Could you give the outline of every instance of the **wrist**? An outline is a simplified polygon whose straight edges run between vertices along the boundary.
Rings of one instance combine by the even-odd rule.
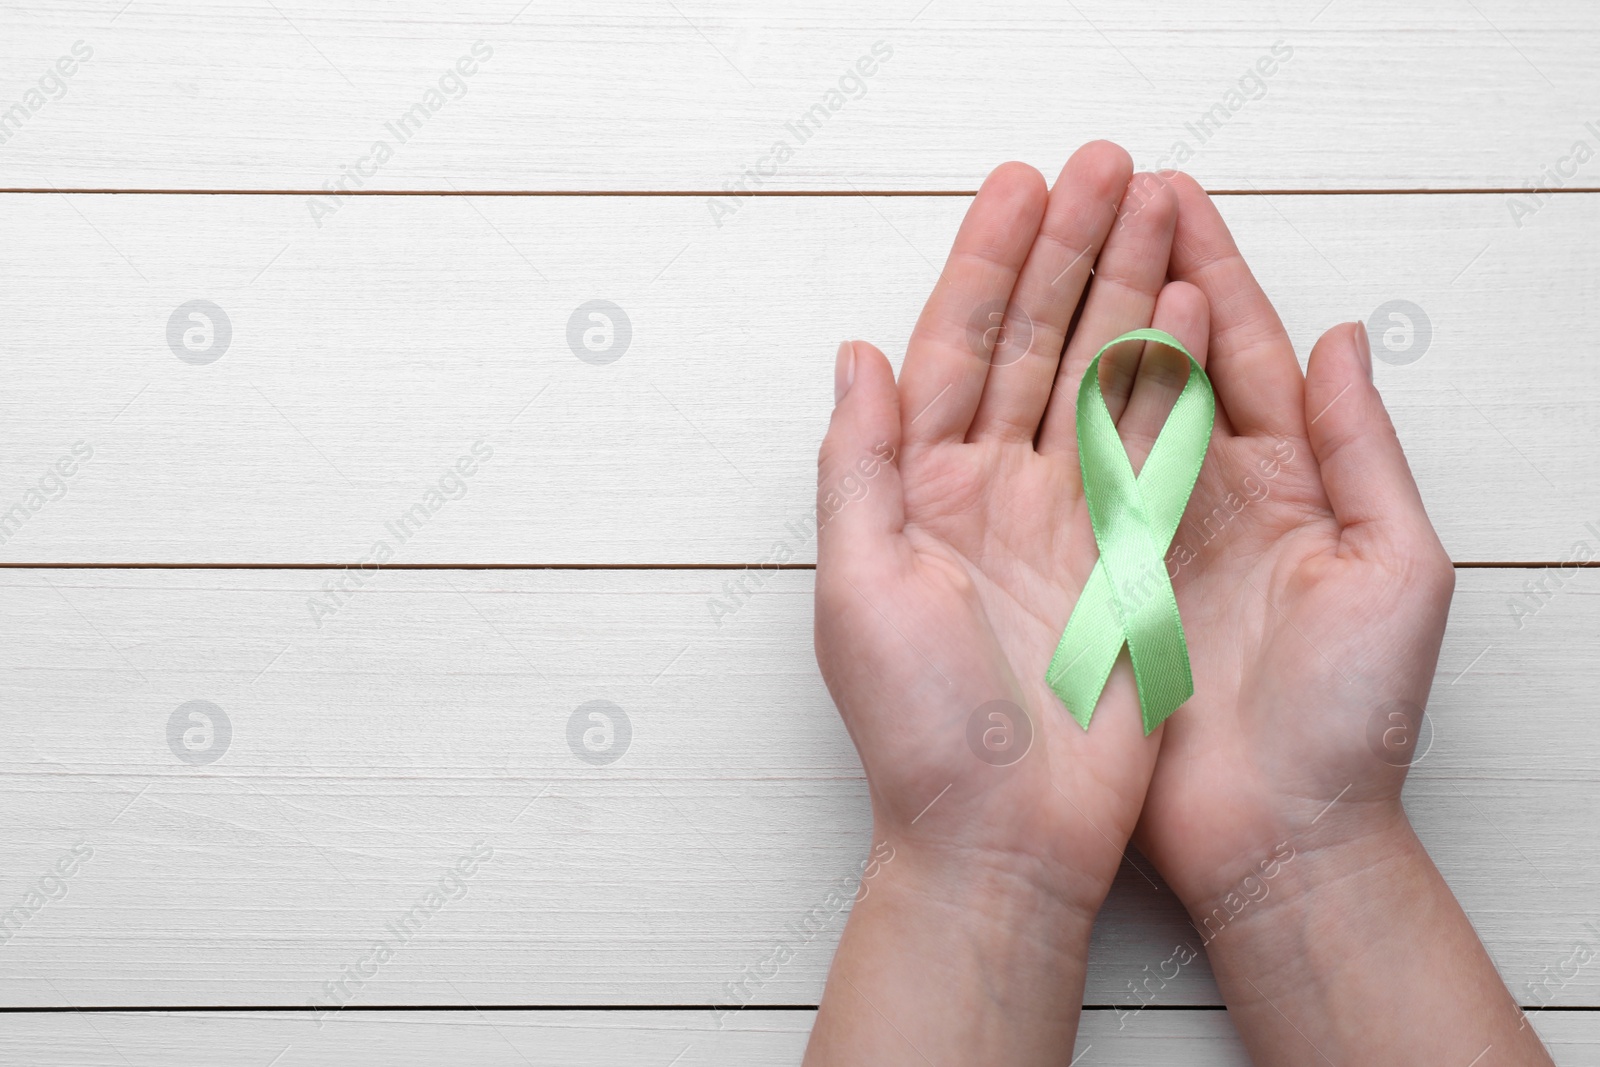
[[[1013,853],[900,839],[880,833],[851,916],[865,923],[892,914],[897,925],[912,925],[967,952],[1042,970],[1056,970],[1058,957],[1068,959],[1071,968],[1081,970],[1100,897],[1085,901],[1047,861]]]
[[[1072,1048],[1080,1008],[1091,921],[1077,905],[1042,886],[1004,857],[978,852],[959,857],[954,852],[879,837],[836,954],[808,1048],[807,1063],[923,1064],[934,1054],[963,1062],[1056,1063],[1062,1048]]]
[[[1050,918],[1050,931],[1086,940],[1100,906],[1110,888],[1110,880],[1069,868],[1047,846],[1030,852],[908,835],[879,827],[873,837],[878,843],[863,875],[860,901],[881,890],[896,896],[902,903],[930,912],[940,912],[960,924],[986,924],[1006,915],[1035,914]]]
[[[1346,879],[1402,855],[1410,858],[1423,853],[1398,799],[1362,804],[1348,801],[1295,812],[1275,824],[1255,828],[1229,847],[1229,860],[1211,863],[1205,870],[1173,870],[1163,867],[1161,872],[1203,935],[1202,920],[1222,910],[1229,926],[1237,920],[1260,920],[1294,904],[1306,904],[1317,894],[1329,895]]]
[[[1217,972],[1246,968],[1259,981],[1268,976],[1279,989],[1290,989],[1351,964],[1386,936],[1378,919],[1404,914],[1397,902],[1414,901],[1438,880],[1436,870],[1399,806],[1392,814],[1330,820],[1330,825],[1285,836],[1253,870],[1243,872],[1229,887],[1183,902]]]
[[[1548,1058],[1441,875],[1397,805],[1396,817],[1354,833],[1352,821],[1310,835],[1270,881],[1271,891],[1241,907],[1238,900],[1191,914],[1202,934],[1214,975],[1254,1062],[1266,1064],[1309,1063],[1311,1050],[1330,1062],[1375,1064],[1470,1063],[1492,1046],[1503,1063],[1549,1064]]]

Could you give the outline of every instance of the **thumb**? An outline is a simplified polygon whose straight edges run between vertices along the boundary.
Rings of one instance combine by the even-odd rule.
[[[901,446],[899,396],[892,368],[882,352],[864,341],[845,341],[839,348],[835,372],[836,405],[819,454],[817,504],[819,567],[826,569],[883,557],[904,525],[902,489],[898,464]]]
[[[1305,405],[1309,441],[1318,462],[1325,491],[1341,529],[1341,535],[1361,557],[1370,557],[1408,548],[1414,551],[1430,547],[1442,551],[1389,416],[1372,379],[1372,356],[1365,324],[1357,322],[1333,327],[1322,336],[1311,353],[1306,376]]]

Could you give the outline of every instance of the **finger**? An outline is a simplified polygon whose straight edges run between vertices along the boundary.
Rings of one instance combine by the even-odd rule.
[[[1082,314],[1067,346],[1039,432],[1037,447],[1041,454],[1076,455],[1076,393],[1084,369],[1100,348],[1122,332],[1148,326],[1166,279],[1178,204],[1166,181],[1150,173],[1135,174],[1124,193],[1115,225],[1098,260]],[[1131,344],[1126,352],[1111,353],[1103,363],[1107,376],[1101,379],[1108,394],[1129,395],[1139,350]]]
[[[878,349],[863,341],[847,341],[839,347],[835,375],[836,405],[819,453],[817,507],[819,572],[849,572],[886,561],[904,524],[901,482],[897,463],[901,442],[899,398],[891,365]]]
[[[1109,141],[1095,141],[1080,147],[1067,162],[1050,193],[1041,226],[1016,283],[993,351],[980,403],[965,439],[972,440],[986,436],[1016,442],[1032,442],[1047,404],[1070,319],[1077,308],[1095,262],[1116,218],[1117,208],[1133,168],[1127,152]]]
[[[1001,330],[1003,313],[1043,215],[1047,193],[1042,175],[1026,164],[1009,163],[996,168],[984,182],[961,225],[943,271],[915,326],[901,371],[900,396],[905,420],[905,443],[908,449],[941,441],[963,441],[979,402],[989,367],[987,346]]]
[[[1363,323],[1348,323],[1329,329],[1315,345],[1308,364],[1305,413],[1310,444],[1316,457],[1327,497],[1341,528],[1341,539],[1352,545],[1359,555],[1393,555],[1396,549],[1435,548],[1439,544],[1388,413],[1372,380],[1370,343]]]
[[[1131,392],[1120,410],[1111,412],[1135,472],[1139,470],[1164,426],[1170,412],[1190,373],[1189,360],[1183,353],[1156,342],[1147,342],[1143,347]],[[1202,367],[1206,365],[1209,328],[1209,308],[1198,288],[1183,282],[1167,283],[1159,296],[1152,320],[1152,326],[1176,337]],[[1226,414],[1218,410],[1216,422],[1225,426]]]
[[[1193,178],[1185,174],[1174,174],[1169,178],[1180,205],[1172,250],[1171,277],[1193,283],[1204,293],[1211,308],[1210,378],[1238,433],[1300,437],[1304,435],[1303,397],[1304,383],[1293,347],[1279,317],[1244,260],[1214,203]]]

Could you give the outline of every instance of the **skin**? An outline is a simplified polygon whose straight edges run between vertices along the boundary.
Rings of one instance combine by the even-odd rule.
[[[1098,141],[1077,151],[1050,190],[1032,167],[1006,163],[983,183],[910,340],[898,383],[884,354],[860,340],[840,346],[835,410],[819,459],[818,663],[867,772],[877,840],[894,847],[846,924],[805,1062],[1064,1064],[1074,1044],[1089,931],[1132,838],[1161,871],[1202,929],[1226,999],[1256,1062],[1471,1063],[1549,1063],[1409,826],[1399,800],[1409,748],[1433,673],[1454,579],[1371,379],[1364,327],[1347,323],[1324,334],[1303,377],[1285,332],[1206,195],[1186,175],[1135,175],[1122,148]],[[1196,696],[1147,738],[1126,651],[1113,671],[1087,732],[1070,719],[1042,679],[1063,627],[1098,557],[1081,485],[1074,424],[1077,383],[1101,344],[1149,324],[1175,334],[1209,373],[1218,398],[1216,433],[1168,563],[1192,654]],[[1102,360],[1101,389],[1137,470],[1188,373],[1180,353],[1130,343]]]

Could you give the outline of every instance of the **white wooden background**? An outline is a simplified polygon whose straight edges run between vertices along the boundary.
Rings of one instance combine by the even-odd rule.
[[[897,355],[971,192],[993,163],[1021,157],[1051,174],[1082,140],[1109,135],[1154,167],[1184,142],[1304,353],[1324,327],[1408,300],[1429,324],[1376,368],[1436,523],[1462,569],[1432,703],[1433,747],[1411,775],[1407,807],[1520,1001],[1579,944],[1600,945],[1600,724],[1593,680],[1600,574],[1546,577],[1600,526],[1600,382],[1591,313],[1600,296],[1600,158],[1576,160],[1576,141],[1600,154],[1599,12],[1585,2],[1303,0],[1136,4],[1110,0],[948,0],[746,6],[703,0],[610,3],[71,0],[0,6],[0,106],[27,112],[0,130],[0,514],[44,481],[46,500],[0,547],[0,909],[24,902],[72,847],[93,853],[0,949],[0,1061],[35,1064],[797,1063],[844,914],[809,942],[791,931],[868,852],[866,787],[811,658],[809,569],[786,570],[719,627],[706,606],[728,578],[784,541],[802,564],[815,553],[789,526],[807,513],[838,339],[865,335]],[[1138,1016],[1126,985],[1189,934],[1180,910],[1143,863],[1125,868],[1096,932],[1078,1064],[1246,1063],[1202,958]],[[302,1009],[478,840],[494,855],[358,995],[360,1010],[316,1021]],[[318,619],[307,605],[477,443],[492,453],[384,569]],[[1533,1019],[1562,1064],[1600,1064],[1600,967],[1585,968]],[[313,202],[479,41],[476,72],[348,198]],[[568,717],[591,699],[624,708],[633,734],[620,761],[593,767],[568,748]],[[567,347],[568,317],[595,298],[624,308],[633,334],[620,360],[595,366]],[[192,299],[221,307],[233,336],[215,363],[187,363],[168,345],[168,317]],[[169,718],[192,699],[222,708],[232,733],[215,763],[183,763],[169,745]],[[888,57],[803,145],[787,127],[877,45]],[[743,1013],[719,1016],[712,1007],[782,939],[798,952]],[[1277,47],[1276,71],[1201,142],[1189,127]],[[1507,605],[1539,579],[1555,594],[1520,626]],[[765,196],[730,198],[724,188],[761,162]],[[57,485],[47,471],[76,447],[90,457]]]

